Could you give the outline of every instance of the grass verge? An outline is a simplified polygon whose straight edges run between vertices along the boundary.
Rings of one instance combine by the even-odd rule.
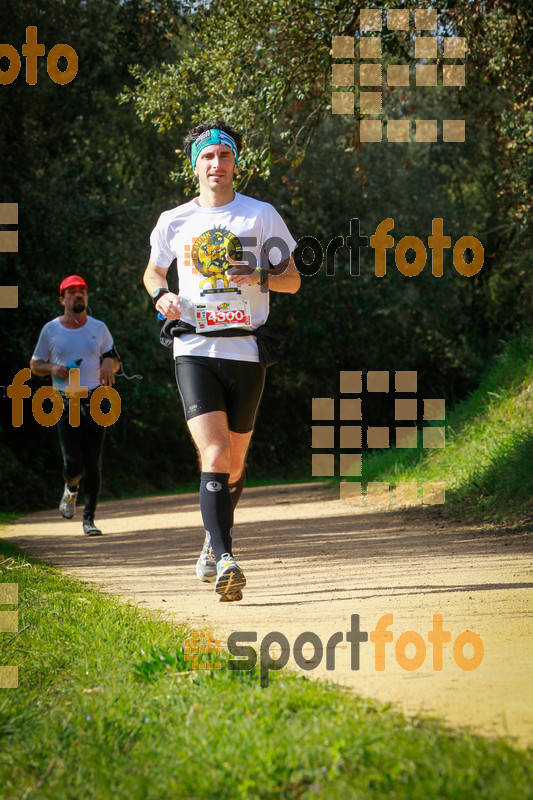
[[[0,783],[3,800],[15,798],[161,800],[172,798],[216,798],[222,800],[249,800],[260,798],[321,798],[430,800],[434,798],[530,799],[533,780],[533,751],[518,751],[503,740],[487,740],[461,732],[450,732],[436,722],[413,720],[326,683],[317,683],[282,672],[273,674],[269,689],[260,689],[257,672],[231,672],[221,654],[222,670],[191,670],[181,648],[188,633],[154,612],[146,612],[97,592],[47,566],[26,557],[0,539],[0,582],[18,583],[19,600],[18,607],[18,633],[1,633],[1,664],[19,666],[19,688],[0,690]]]
[[[445,481],[447,504],[451,511],[463,517],[480,516],[504,520],[520,517],[527,522],[533,522],[533,334],[507,344],[504,352],[493,362],[480,386],[466,401],[452,408],[446,416],[446,445],[444,449],[390,449],[365,458],[362,477],[369,481],[385,481],[394,486],[401,481],[417,481],[419,485],[427,481]]]

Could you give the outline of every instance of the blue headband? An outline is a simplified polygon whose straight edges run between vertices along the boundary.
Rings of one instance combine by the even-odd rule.
[[[238,165],[238,154],[236,142],[230,135],[219,129],[214,128],[201,133],[192,144],[191,151],[191,163],[194,170],[196,162],[201,150],[210,145],[226,145],[230,147],[235,157],[235,164]]]

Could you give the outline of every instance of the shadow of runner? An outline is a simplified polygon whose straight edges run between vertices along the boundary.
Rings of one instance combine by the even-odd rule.
[[[369,561],[390,564],[436,555],[457,558],[474,552],[478,555],[498,552],[507,555],[532,549],[530,539],[519,533],[504,536],[493,530],[481,532],[473,524],[453,525],[444,524],[438,515],[419,510],[378,512],[358,510],[352,514],[349,507],[341,506],[322,483],[276,487],[260,487],[246,490],[238,508],[234,530],[235,551],[239,558],[270,562],[277,557],[283,561],[308,561],[315,558],[351,563],[355,573],[356,565]],[[80,521],[66,522],[54,510],[24,517],[6,529],[4,537],[36,556],[54,565],[84,569],[88,567],[122,568],[126,563],[130,568],[157,569],[196,564],[204,535],[197,496],[190,494],[109,502],[100,504],[98,518],[106,535],[97,539],[82,536]],[[291,505],[298,511],[303,504],[310,504],[310,515],[291,517]],[[144,517],[152,517],[158,528],[139,527]],[[280,520],[273,518],[275,506],[282,507]],[[311,516],[317,503],[317,517]],[[328,515],[328,503],[334,516]]]

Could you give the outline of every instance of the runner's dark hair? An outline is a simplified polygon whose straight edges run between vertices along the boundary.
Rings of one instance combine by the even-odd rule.
[[[235,141],[237,148],[237,153],[241,152],[243,135],[231,126],[226,123],[222,120],[215,120],[202,123],[191,129],[184,138],[183,143],[185,154],[190,161],[192,144],[199,135],[204,132],[215,128],[223,131],[231,136]]]

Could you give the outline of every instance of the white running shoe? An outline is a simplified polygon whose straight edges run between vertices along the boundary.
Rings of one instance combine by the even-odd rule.
[[[210,544],[210,538],[208,533],[206,532],[204,543],[201,554],[196,563],[196,573],[199,580],[203,582],[207,582],[211,583],[215,581],[217,575],[216,560]]]
[[[63,495],[60,502],[59,509],[62,516],[67,519],[72,519],[75,513],[78,490],[71,491],[66,483],[65,484]]]
[[[246,579],[241,568],[235,560],[230,554],[226,553],[222,555],[217,565],[217,576],[215,590],[218,594],[227,597],[235,594],[242,590],[246,584]]]

